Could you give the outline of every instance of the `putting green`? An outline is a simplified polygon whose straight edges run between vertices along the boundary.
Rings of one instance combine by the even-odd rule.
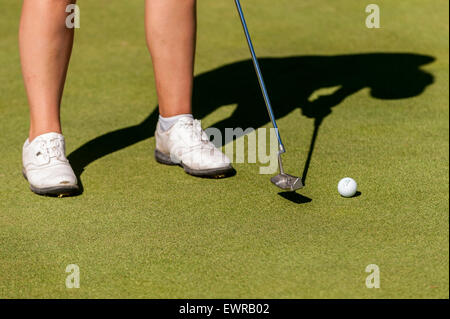
[[[243,1],[249,24],[288,152],[284,157],[287,173],[301,175],[307,167],[306,187],[295,195],[280,194],[256,164],[235,164],[237,175],[223,180],[195,179],[176,167],[161,166],[153,160],[156,101],[151,64],[144,41],[143,1],[81,1],[81,27],[78,31],[63,102],[62,118],[70,160],[81,177],[85,192],[80,196],[62,199],[39,197],[30,192],[21,174],[21,147],[26,137],[28,121],[27,104],[21,77],[17,41],[20,1],[4,0],[0,16],[0,147],[0,298],[429,298],[449,298],[449,284],[449,3],[444,0],[377,1],[381,9],[381,29],[366,29],[365,3],[347,0],[325,2],[278,0]],[[200,1],[195,111],[206,127],[269,127],[233,1]],[[359,184],[360,196],[350,199],[340,198],[336,189],[339,179],[351,175]],[[80,289],[66,289],[66,268],[70,263],[80,266]],[[379,265],[381,289],[366,289],[366,265]]]

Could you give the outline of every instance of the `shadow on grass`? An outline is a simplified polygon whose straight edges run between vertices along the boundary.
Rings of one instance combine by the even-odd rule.
[[[313,200],[312,199],[303,195],[299,194],[295,192],[279,192],[278,195],[294,203],[299,204],[304,204],[309,203]]]
[[[302,56],[279,58],[261,58],[260,63],[274,107],[275,116],[279,119],[298,109],[298,116],[302,115],[314,120],[314,127],[309,150],[305,162],[302,177],[305,183],[310,168],[315,144],[319,134],[319,130],[325,118],[331,114],[334,107],[340,104],[348,97],[364,88],[368,88],[372,97],[379,99],[399,99],[410,98],[421,94],[434,80],[433,76],[419,68],[434,61],[434,57],[407,53],[370,53],[364,54],[329,56]],[[253,68],[251,60],[245,60],[220,67],[196,76],[194,81],[193,112],[196,118],[202,119],[221,106],[238,104],[231,116],[211,126],[219,129],[225,137],[225,128],[258,128],[268,123],[269,119]],[[68,157],[81,184],[81,174],[88,165],[98,159],[152,137],[158,118],[157,108],[139,124],[109,132],[86,143],[71,153]],[[233,141],[223,140],[222,145]]]
[[[352,198],[356,198],[362,196],[362,193],[359,191],[357,191],[354,196],[350,197]]]

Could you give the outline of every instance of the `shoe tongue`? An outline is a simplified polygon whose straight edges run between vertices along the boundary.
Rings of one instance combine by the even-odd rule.
[[[58,133],[52,132],[48,133],[46,133],[38,136],[31,141],[28,145],[34,145],[38,144],[43,141],[45,142],[50,141],[56,139],[63,140],[64,142],[64,138],[63,135]]]
[[[38,139],[45,140],[50,140],[58,138],[59,139],[64,139],[63,135],[59,133],[51,132],[50,133],[46,133],[38,136],[34,139],[36,140]]]
[[[183,118],[179,119],[178,123],[187,125],[191,125],[195,122],[194,121],[192,118],[188,117],[181,117]]]

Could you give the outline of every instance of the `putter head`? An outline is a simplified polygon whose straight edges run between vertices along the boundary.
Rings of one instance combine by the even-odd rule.
[[[281,174],[275,176],[271,178],[271,182],[281,189],[288,191],[295,191],[304,187],[303,183],[300,177],[293,176],[285,173],[279,173]]]

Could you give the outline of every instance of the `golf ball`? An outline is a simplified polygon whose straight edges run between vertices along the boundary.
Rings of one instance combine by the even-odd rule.
[[[351,178],[347,177],[342,179],[341,179],[339,183],[338,184],[338,191],[340,195],[347,198],[352,197],[356,194],[357,190],[357,184],[355,180]]]

